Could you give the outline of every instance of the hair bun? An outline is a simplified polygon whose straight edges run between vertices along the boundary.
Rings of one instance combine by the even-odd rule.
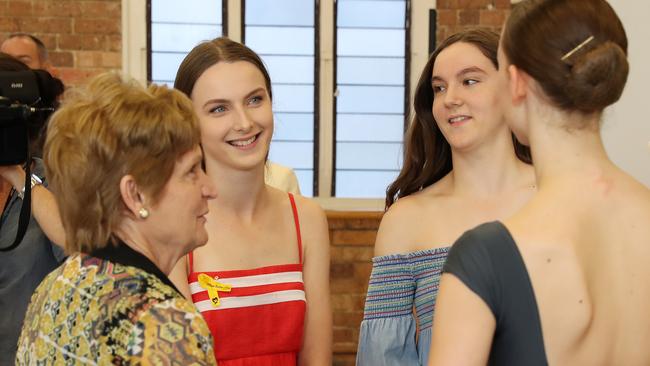
[[[567,80],[567,94],[577,110],[587,113],[599,111],[612,104],[620,98],[626,82],[629,70],[629,66],[625,52],[620,46],[613,42],[607,41],[576,57]]]

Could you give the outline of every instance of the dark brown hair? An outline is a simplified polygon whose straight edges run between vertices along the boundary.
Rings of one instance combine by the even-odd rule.
[[[627,57],[627,38],[620,20],[609,4],[603,0],[527,0],[515,6],[506,24],[502,40],[503,50],[510,63],[524,71],[535,79],[551,102],[561,109],[586,113],[599,112],[620,98],[627,79],[629,68]],[[571,57],[563,59],[567,54]],[[590,37],[594,38],[587,42]]]
[[[397,178],[388,188],[385,202],[387,210],[397,199],[407,196],[424,188],[438,181],[452,170],[451,148],[438,127],[432,113],[432,108],[434,97],[431,81],[433,66],[438,55],[449,46],[459,42],[471,44],[476,47],[498,68],[497,53],[499,37],[497,33],[486,29],[474,28],[457,33],[444,40],[431,55],[421,75],[415,92],[414,101],[415,115],[405,135],[404,149],[404,162],[401,170]],[[527,163],[531,163],[530,151],[527,147],[518,142],[513,134],[513,141],[517,157]]]
[[[195,84],[199,77],[210,67],[220,62],[226,62],[245,61],[254,65],[263,75],[269,96],[272,100],[272,93],[270,76],[260,57],[253,51],[249,48],[241,43],[235,42],[225,37],[220,37],[213,40],[201,43],[192,49],[184,59],[180,65],[175,80],[174,87],[190,97]]]

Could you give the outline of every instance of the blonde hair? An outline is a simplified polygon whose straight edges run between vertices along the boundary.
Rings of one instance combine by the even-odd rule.
[[[175,163],[179,157],[199,144],[200,140],[199,124],[190,100],[180,92],[163,86],[151,85],[146,89],[134,81],[123,80],[118,74],[106,73],[93,78],[86,88],[75,91],[66,97],[63,105],[52,117],[46,138],[44,159],[51,188],[56,197],[66,235],[66,248],[67,252],[84,251],[105,247],[111,239],[126,209],[119,188],[121,177],[132,174],[140,190],[149,196],[152,205],[156,203],[173,171]]]

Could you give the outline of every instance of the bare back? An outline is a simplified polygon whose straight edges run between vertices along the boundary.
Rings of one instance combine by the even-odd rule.
[[[650,336],[650,286],[648,280],[650,273],[650,190],[615,168],[596,179],[575,184],[569,190],[566,186],[542,190],[518,215],[505,223],[513,236],[522,255],[532,282],[540,314],[546,352],[550,365],[650,365],[650,351],[644,346]]]

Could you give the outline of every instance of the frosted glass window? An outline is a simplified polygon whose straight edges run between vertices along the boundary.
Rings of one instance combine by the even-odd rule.
[[[314,117],[312,113],[274,113],[274,139],[283,140],[312,141],[314,136],[313,121]]]
[[[222,35],[223,27],[222,0],[188,0],[182,1],[150,0],[151,10],[151,47],[149,56],[151,61],[151,81],[161,84],[173,85],[173,81],[181,61],[191,49],[201,42],[213,39]]]
[[[290,166],[295,169],[311,169],[313,165],[313,142],[294,142],[274,141],[271,145],[269,156],[270,160],[277,162],[284,165]],[[281,163],[279,158],[283,158]]]
[[[369,58],[347,57],[339,57],[337,71],[337,78],[338,84],[355,85],[403,85],[404,79],[405,62],[403,58]]]
[[[307,26],[312,27],[314,24],[314,2],[307,0],[246,0],[245,8],[246,12],[246,26],[261,25],[276,25]]]
[[[346,197],[384,198],[387,186],[395,179],[401,166],[405,113],[404,109],[406,94],[405,78],[406,10],[406,1],[366,0],[339,0],[337,4],[336,45],[336,112],[335,175],[335,197]]]
[[[337,32],[337,56],[372,56],[395,57],[404,57],[405,45],[405,35],[403,30],[389,29],[359,29],[339,28]]]
[[[340,114],[337,118],[336,140],[340,142],[345,141],[394,142],[401,143],[404,130],[404,115],[376,115]]]
[[[397,178],[398,171],[342,171],[338,170],[336,174],[336,189],[337,197],[348,198],[384,198],[388,185]]]
[[[382,113],[403,114],[404,110],[404,86],[338,86],[337,109],[337,113]]]
[[[314,63],[313,56],[280,56],[264,55],[262,58],[270,74],[273,75],[272,82],[277,83],[308,84],[313,84],[314,78]]]
[[[337,151],[336,168],[348,170],[354,169],[363,170],[398,170],[401,164],[402,147],[400,142],[394,143],[360,142],[337,142]]]
[[[308,196],[313,194],[314,165],[315,97],[317,91],[315,87],[316,43],[315,10],[317,2],[306,0],[244,0],[245,14],[243,40],[245,44],[259,54],[266,66],[271,77],[273,92],[273,107],[275,119],[274,134],[270,149],[269,160],[293,168],[297,175],[302,194]]]
[[[371,27],[394,28],[400,29],[404,28],[405,10],[404,1],[364,1],[355,0],[353,1],[339,0],[338,17],[337,21],[339,28],[346,27]]]

